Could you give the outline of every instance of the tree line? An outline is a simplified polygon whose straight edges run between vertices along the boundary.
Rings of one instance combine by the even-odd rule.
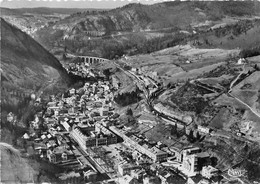
[[[128,35],[128,39],[119,41],[112,38],[104,39],[94,39],[86,40],[78,38],[65,40],[64,45],[67,49],[75,53],[83,53],[88,52],[94,50],[101,55],[101,57],[109,59],[115,59],[124,55],[125,54],[131,55],[140,54],[145,54],[177,45],[184,41],[188,36],[183,33],[177,33],[175,34],[166,34],[163,36],[150,39],[145,38],[145,36],[134,34]]]

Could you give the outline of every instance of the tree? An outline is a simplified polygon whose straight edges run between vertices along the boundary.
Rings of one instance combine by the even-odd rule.
[[[131,108],[128,108],[126,112],[126,115],[131,116],[133,116],[133,112]]]
[[[184,126],[182,132],[183,130],[183,134],[186,134],[186,126]]]
[[[187,137],[189,142],[194,142],[193,130],[190,130],[189,135]]]
[[[256,71],[260,71],[260,67],[256,64],[255,63],[254,68]]]
[[[247,143],[244,147],[244,151],[247,152],[249,151],[249,147]]]
[[[190,130],[188,138],[189,137],[191,139],[193,139],[193,130]]]
[[[197,130],[196,137],[197,138],[195,139],[200,140],[201,136]]]
[[[175,123],[174,127],[172,124],[171,129],[171,135],[175,135],[177,132],[177,124]]]

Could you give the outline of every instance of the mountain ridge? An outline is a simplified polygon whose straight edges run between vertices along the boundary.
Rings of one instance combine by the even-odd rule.
[[[1,15],[21,15],[27,13],[38,14],[49,15],[53,14],[52,15],[56,13],[57,14],[71,14],[79,12],[88,11],[104,11],[108,9],[104,9],[86,8],[56,8],[44,7],[26,8],[12,8],[0,7],[1,13]]]
[[[197,22],[209,20],[214,19],[218,19],[225,16],[229,16],[260,15],[260,2],[184,2],[164,2],[160,3],[151,5],[146,5],[135,3],[124,6],[120,8],[113,9],[101,14],[95,15],[87,15],[83,13],[70,16],[61,21],[56,23],[56,29],[61,24],[67,23],[73,25],[84,28],[89,31],[103,31],[107,32],[116,31],[123,31],[123,28],[127,28],[127,30],[134,30],[134,28],[145,29],[154,29],[163,28],[171,26],[176,26],[185,27],[194,21]],[[109,24],[105,22],[107,20]]]
[[[57,92],[63,90],[69,85],[71,81],[66,71],[58,60],[42,46],[38,43],[32,38],[28,35],[17,28],[8,23],[3,19],[1,17],[1,66],[1,78],[3,78],[1,86],[2,92],[1,98],[2,110],[5,110],[6,105],[16,107],[19,102],[31,94],[35,94],[52,90],[56,88]]]
[[[191,35],[196,25],[212,25],[219,24],[223,18],[235,16],[236,17],[260,16],[260,2],[243,2],[239,1],[233,2],[195,2],[166,2],[149,5],[144,5],[139,3],[129,4],[125,6],[107,11],[94,14],[91,14],[84,12],[73,14],[63,19],[41,29],[35,32],[34,37],[36,40],[53,53],[57,51],[59,52],[66,47],[71,47],[67,49],[73,49],[71,52],[83,54],[91,53],[91,50],[98,50],[95,54],[106,57],[103,53],[104,48],[100,48],[103,43],[110,39],[113,42],[118,46],[127,40],[132,43],[126,43],[129,45],[134,45],[131,36],[138,37],[136,40],[148,40],[147,37],[154,36],[156,37],[156,33],[160,34],[162,29],[171,29],[166,33],[174,35],[177,30],[184,30]],[[147,35],[137,35],[140,34],[149,34]],[[155,33],[154,35],[150,34],[151,32]]]

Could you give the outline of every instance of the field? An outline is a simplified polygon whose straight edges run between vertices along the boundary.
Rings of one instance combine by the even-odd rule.
[[[171,128],[170,126],[163,123],[160,123],[152,129],[146,132],[145,135],[146,138],[152,141],[158,142],[159,141],[168,146],[170,146],[178,142],[181,142],[182,144],[182,145],[186,143],[187,145],[186,137],[184,136],[181,138],[176,138],[176,136],[172,135],[171,134]],[[179,133],[181,130],[178,129]]]
[[[228,60],[232,56],[238,56],[239,50],[207,49],[200,49],[193,47],[189,45],[180,45],[173,47],[155,52],[151,54],[145,54],[128,57],[127,59],[123,59],[120,61],[126,63],[129,65],[136,68],[140,68],[143,73],[154,71],[159,75],[164,83],[174,82],[179,81],[184,81],[190,78],[195,78],[205,72],[209,72],[219,66],[224,64],[224,61]]]
[[[170,83],[172,82],[183,81],[187,81],[188,79],[192,79],[196,78],[204,73],[205,73],[209,72],[213,70],[224,63],[220,62],[219,63],[208,65],[201,68],[191,70],[187,72],[183,72],[171,75],[171,77],[165,78],[166,80],[166,84],[170,82]]]
[[[258,64],[259,67],[260,63],[260,55],[258,56],[256,56],[248,58],[247,59],[250,63],[254,64]]]
[[[229,80],[233,78],[233,76],[229,75],[222,75],[221,77],[217,77],[203,78],[197,80],[204,84],[208,84],[207,85],[219,88],[220,86],[220,88],[222,87],[221,84],[223,81]]]
[[[233,88],[232,94],[247,104],[251,107],[259,112],[260,112],[258,99],[260,94],[259,95],[260,85],[260,71],[256,71],[248,77],[246,78]],[[250,87],[245,87],[248,86]]]
[[[242,104],[235,99],[231,97],[226,95],[227,94],[222,94],[222,95],[218,97],[218,98],[213,101],[214,104],[225,106],[225,105],[227,106],[231,106],[235,108],[236,109],[246,109],[246,106]]]
[[[260,44],[260,37],[258,36],[260,32],[260,22],[258,18],[258,22],[253,23],[252,22],[253,26],[251,26],[250,22],[248,26],[247,23],[240,23],[239,26],[235,26],[229,30],[229,31],[225,28],[220,31],[210,32],[206,34],[205,34],[198,39],[201,44],[202,45],[198,47],[207,48],[220,48],[225,49],[242,48],[249,48]],[[216,35],[219,33],[218,32],[221,34],[223,34],[224,31],[224,35]],[[242,31],[240,32],[238,33],[234,33],[238,31],[236,30]],[[240,30],[246,29],[243,31]],[[208,44],[205,43],[207,42]]]
[[[253,113],[249,110],[248,110],[244,113],[243,118],[243,119],[254,122],[252,124],[253,128],[251,129],[253,130],[252,133],[255,138],[259,138],[257,139],[260,140],[259,131],[260,133],[260,118]]]
[[[216,116],[214,117],[209,126],[214,128],[221,129],[223,128],[225,124],[227,124],[230,118],[230,114],[228,109],[226,108],[222,108]]]

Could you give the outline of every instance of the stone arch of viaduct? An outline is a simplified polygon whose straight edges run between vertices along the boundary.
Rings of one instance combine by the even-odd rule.
[[[78,56],[79,59],[80,57],[81,62],[85,62],[83,63],[90,65],[101,63],[106,61],[110,61],[108,59],[96,57],[86,56]]]

